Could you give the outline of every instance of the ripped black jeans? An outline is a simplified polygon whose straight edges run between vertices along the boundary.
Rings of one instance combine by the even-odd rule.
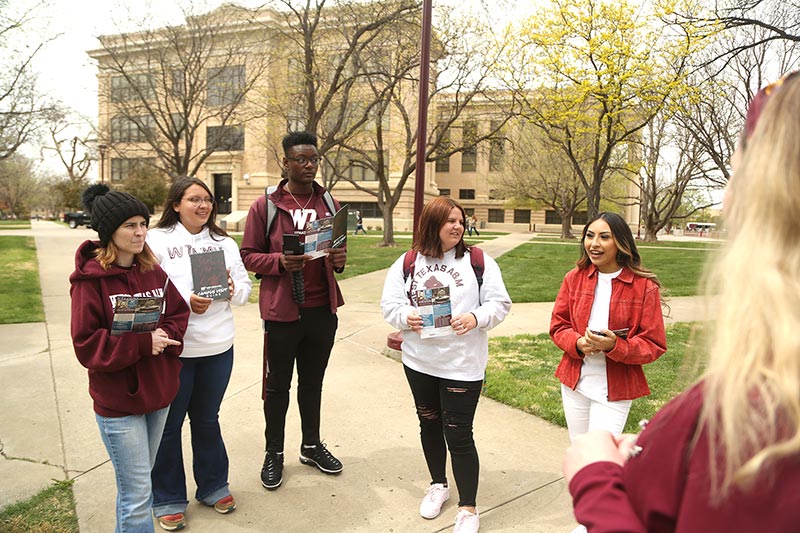
[[[459,381],[440,378],[418,372],[404,365],[405,373],[413,395],[420,424],[420,435],[424,454],[433,483],[447,483],[446,472],[447,449],[449,448],[452,462],[452,468],[459,495],[459,506],[475,506],[479,474],[479,459],[473,436],[473,420],[482,388],[483,381]]]

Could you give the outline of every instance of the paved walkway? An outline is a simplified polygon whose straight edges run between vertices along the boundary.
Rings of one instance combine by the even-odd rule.
[[[429,481],[418,439],[418,426],[410,394],[399,363],[382,355],[391,329],[382,319],[378,306],[385,270],[345,280],[341,284],[347,303],[339,312],[339,328],[325,384],[322,435],[329,447],[346,465],[341,475],[330,477],[299,463],[293,454],[300,441],[299,421],[294,399],[287,418],[287,455],[283,487],[273,493],[263,490],[258,476],[263,458],[263,417],[260,397],[262,339],[257,304],[236,308],[236,362],[220,415],[230,459],[230,481],[239,509],[226,517],[192,501],[188,510],[189,532],[315,531],[320,532],[435,532],[451,529],[457,505],[455,494],[438,519],[428,521],[420,518],[416,509]],[[73,270],[73,252],[81,241],[96,235],[85,227],[73,230],[52,222],[34,222],[32,230],[8,230],[0,234],[33,234],[36,240],[46,323],[0,326],[4,346],[0,353],[0,494],[0,507],[35,494],[56,479],[73,479],[81,532],[109,531],[113,527],[115,489],[113,471],[98,433],[87,388],[86,372],[73,356],[69,332],[68,274]],[[574,527],[570,499],[560,471],[561,459],[568,440],[566,430],[483,397],[475,421],[476,440],[481,456],[481,482],[478,501],[483,531],[567,532]],[[552,304],[515,304],[509,317],[492,335],[546,332]],[[493,258],[529,239],[529,234],[509,234],[481,245]],[[680,298],[672,300],[672,319],[693,320],[699,317],[694,298]],[[191,472],[191,453],[186,453],[187,472]],[[190,449],[186,430],[184,450]]]

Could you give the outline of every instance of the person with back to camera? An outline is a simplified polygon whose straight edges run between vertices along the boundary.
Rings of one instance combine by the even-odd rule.
[[[800,157],[800,75],[795,74],[759,92],[749,107],[744,137],[731,161],[733,172],[724,209],[729,238],[707,272],[707,298],[714,306],[716,315],[706,348],[708,363],[702,379],[664,406],[638,436],[616,437],[606,432],[590,432],[576,440],[567,452],[564,467],[577,518],[593,533],[684,532],[797,532],[800,521],[800,401],[800,341],[796,332],[800,329]]]
[[[479,477],[479,459],[473,436],[473,420],[482,388],[488,356],[488,330],[500,324],[510,311],[511,303],[497,263],[490,257],[464,243],[465,215],[462,205],[448,197],[437,197],[424,207],[419,222],[419,231],[412,250],[417,253],[409,272],[404,271],[405,254],[395,261],[387,274],[381,301],[385,321],[402,331],[402,363],[414,400],[420,425],[421,443],[432,481],[419,508],[420,515],[428,519],[436,518],[450,495],[446,471],[447,451],[449,447],[459,499],[455,531],[462,533],[479,531],[479,521],[476,500]],[[416,290],[449,287],[451,303],[451,330],[447,336],[421,338],[423,320],[413,298]],[[482,282],[478,280],[472,263],[473,254],[484,257]]]
[[[241,255],[246,268],[261,277],[259,300],[261,317],[264,321],[264,363],[265,373],[263,393],[265,422],[266,451],[261,473],[261,484],[268,490],[278,489],[283,479],[285,422],[294,365],[297,361],[298,384],[297,399],[300,412],[302,435],[300,461],[327,474],[339,474],[343,468],[342,464],[327,448],[320,438],[322,384],[333,345],[338,322],[336,310],[345,303],[333,272],[344,272],[346,260],[346,247],[329,249],[326,258],[311,260],[309,255],[283,254],[283,235],[303,233],[307,222],[334,215],[327,203],[329,197],[335,211],[340,209],[339,204],[315,180],[320,158],[315,134],[307,132],[291,132],[283,138],[282,145],[284,152],[283,165],[286,177],[269,196],[269,200],[275,207],[276,217],[268,224],[268,204],[266,195],[262,195],[250,207],[241,248]],[[296,282],[302,274],[302,287]]]
[[[75,256],[76,268],[70,276],[71,316],[71,334],[76,357],[88,369],[89,391],[94,403],[95,416],[101,436],[114,468],[117,489],[116,508],[116,531],[154,532],[154,526],[150,511],[152,500],[150,472],[155,460],[169,406],[178,391],[182,340],[189,316],[189,309],[145,242],[150,213],[143,203],[128,193],[110,190],[104,185],[92,185],[83,194],[83,204],[91,212],[92,226],[98,233],[99,241],[86,241],[79,246]],[[151,332],[112,332],[116,301],[123,297],[163,298],[163,306],[156,329]]]
[[[217,205],[209,188],[203,181],[193,177],[182,177],[175,180],[170,188],[158,226],[147,234],[147,241],[161,266],[167,273],[192,311],[184,337],[179,391],[171,405],[152,475],[154,501],[153,512],[164,530],[181,530],[186,524],[185,512],[188,505],[181,436],[184,419],[189,413],[194,476],[197,486],[195,498],[225,515],[237,508],[228,485],[228,457],[217,416],[232,372],[234,353],[233,347],[235,328],[231,305],[245,305],[252,289],[252,284],[241,260],[237,243],[215,223]],[[190,255],[222,250],[228,271],[229,297],[223,301],[195,295]]]

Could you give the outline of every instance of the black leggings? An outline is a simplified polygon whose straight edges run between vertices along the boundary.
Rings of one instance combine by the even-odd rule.
[[[447,483],[446,474],[447,449],[449,448],[452,462],[452,468],[459,495],[459,506],[475,506],[479,474],[479,459],[473,436],[473,420],[482,388],[483,381],[459,381],[435,377],[415,371],[403,365],[413,395],[420,424],[420,434],[424,454],[433,483]]]
[[[330,312],[330,307],[301,308],[299,320],[292,322],[265,321],[264,356],[268,363],[269,370],[266,377],[264,396],[264,403],[266,450],[282,452],[284,448],[285,423],[289,402],[289,395],[295,359],[297,363],[298,383],[297,400],[301,419],[302,443],[312,445],[320,442],[320,419],[322,384],[332,348],[338,323],[337,315]]]

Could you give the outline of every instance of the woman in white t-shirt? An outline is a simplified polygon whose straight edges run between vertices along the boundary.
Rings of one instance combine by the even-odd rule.
[[[491,257],[464,243],[465,215],[462,205],[448,197],[437,197],[423,208],[413,249],[396,260],[387,274],[381,302],[384,319],[402,333],[402,360],[406,376],[413,395],[420,424],[422,447],[432,481],[420,506],[420,515],[428,519],[435,518],[450,495],[446,473],[447,452],[449,447],[454,477],[459,496],[458,512],[454,531],[460,533],[478,532],[479,523],[476,501],[479,473],[479,462],[472,431],[474,416],[482,388],[488,356],[488,330],[500,323],[512,307],[498,265]],[[481,282],[476,273],[481,271],[477,257],[483,257]]]
[[[653,362],[667,350],[659,282],[655,274],[644,268],[630,228],[620,215],[603,211],[587,223],[583,230],[581,242],[581,256],[575,268],[566,274],[553,309],[550,328],[551,338],[564,353],[555,374],[562,383],[562,398],[570,439],[591,430],[604,429],[618,435],[624,428],[633,399],[650,394],[642,368],[643,364]]]

